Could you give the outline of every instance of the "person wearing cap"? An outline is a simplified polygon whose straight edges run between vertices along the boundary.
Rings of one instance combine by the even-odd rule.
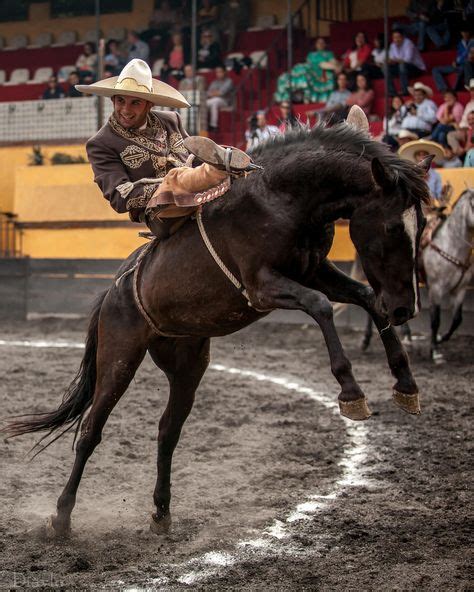
[[[420,82],[416,82],[413,86],[408,89],[413,98],[413,102],[407,106],[407,113],[404,118],[401,125],[402,129],[407,129],[415,133],[420,137],[429,135],[433,126],[436,121],[437,107],[435,103],[430,98],[433,94],[432,88]]]
[[[434,156],[434,162],[441,164],[444,159],[444,151],[441,145],[435,142],[421,139],[421,140],[412,141],[407,143],[400,148],[398,152],[401,157],[418,164],[430,155]],[[431,197],[435,200],[441,200],[443,193],[442,182],[441,177],[437,171],[430,167],[426,174],[426,182],[429,188]]]
[[[95,181],[115,211],[128,214],[133,222],[145,222],[157,236],[162,236],[160,223],[155,214],[163,209],[162,204],[192,205],[195,193],[213,189],[214,197],[225,192],[229,186],[229,174],[238,174],[252,167],[250,159],[245,153],[235,148],[222,148],[208,138],[188,136],[182,125],[179,114],[175,112],[155,112],[150,109],[155,105],[178,108],[190,106],[182,94],[170,86],[153,78],[148,64],[141,59],[134,59],[125,66],[119,76],[108,78],[89,85],[77,85],[77,90],[83,93],[109,97],[113,100],[114,110],[107,123],[88,141],[86,146],[88,157],[93,169]],[[190,151],[204,163],[194,169],[186,165]]]
[[[388,87],[390,96],[396,95],[396,92],[393,81],[394,77],[400,77],[401,95],[408,95],[408,86],[409,78],[420,76],[426,71],[426,66],[418,50],[410,39],[406,38],[402,30],[396,29],[392,33],[392,42],[389,49],[388,78]]]

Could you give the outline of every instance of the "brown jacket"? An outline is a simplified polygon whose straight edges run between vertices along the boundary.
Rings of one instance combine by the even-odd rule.
[[[132,221],[139,221],[139,217],[159,183],[137,184],[127,195],[123,185],[130,181],[134,182],[144,178],[163,178],[172,168],[183,166],[189,154],[183,144],[183,138],[188,136],[183,128],[179,114],[172,112],[150,112],[145,130],[127,130],[120,125],[112,115],[109,120],[86,144],[87,155],[94,171],[94,178],[106,199],[110,202],[113,209],[120,213],[128,212]]]

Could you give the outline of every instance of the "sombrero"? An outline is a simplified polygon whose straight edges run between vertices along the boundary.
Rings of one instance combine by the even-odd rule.
[[[397,136],[399,140],[400,139],[403,139],[418,140],[418,135],[415,133],[407,129],[401,129]]]
[[[82,93],[110,97],[115,95],[130,96],[146,100],[156,105],[167,107],[190,107],[189,103],[182,94],[168,84],[152,78],[152,74],[150,68],[147,63],[139,59],[133,59],[124,67],[119,76],[112,77],[104,79],[89,85],[76,85],[75,88]]]
[[[465,88],[468,90],[474,90],[474,78],[471,78],[469,82],[469,85],[465,85]]]
[[[414,91],[419,90],[423,91],[427,96],[432,97],[433,93],[433,92],[432,88],[425,84],[421,82],[415,82],[413,86],[409,86],[408,89],[409,92],[412,96],[414,93]]]
[[[411,141],[400,147],[398,154],[403,158],[415,162],[415,154],[420,151],[424,151],[435,156],[434,161],[438,164],[444,160],[445,154],[442,146],[436,142],[420,139],[422,140]]]

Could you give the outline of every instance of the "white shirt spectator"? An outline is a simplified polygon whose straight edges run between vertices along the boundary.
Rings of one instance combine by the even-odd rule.
[[[400,46],[399,46],[392,42],[389,49],[389,59],[394,60],[402,60],[403,62],[410,63],[417,67],[421,70],[425,71],[426,67],[422,58],[418,50],[410,39],[405,38]]]
[[[280,133],[278,127],[271,125],[267,125],[262,128],[258,127],[253,131],[247,130],[245,133],[245,137],[247,142],[246,146],[246,150],[250,150],[254,148],[263,142]]]
[[[463,115],[459,124],[459,127],[462,129],[469,128],[468,121],[467,123],[467,118],[468,114],[472,111],[474,111],[474,99],[473,101],[469,101],[466,105],[464,109]]]
[[[432,100],[425,98],[422,102],[416,105],[416,115],[414,115],[409,112],[404,118],[401,125],[402,129],[422,130],[427,132],[431,131],[433,125],[437,120],[436,116],[437,112],[437,106]]]

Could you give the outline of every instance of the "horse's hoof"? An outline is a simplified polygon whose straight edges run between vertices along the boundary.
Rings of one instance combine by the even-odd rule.
[[[364,397],[359,399],[351,401],[345,401],[339,400],[339,406],[341,415],[352,420],[356,421],[365,420],[369,418],[372,414],[368,406],[366,397]]]
[[[399,407],[408,413],[413,414],[419,415],[421,412],[419,396],[419,393],[410,394],[402,393],[394,389],[393,394],[393,398],[397,406]]]
[[[431,353],[431,360],[432,360],[434,364],[439,365],[443,364],[446,362],[442,353],[434,349]]]
[[[46,529],[45,534],[48,539],[67,538],[70,536],[71,532],[70,525],[61,524],[56,516],[52,515],[47,519],[46,525]]]
[[[172,514],[168,513],[163,516],[158,516],[155,512],[152,516],[150,523],[150,531],[158,535],[167,534],[170,532],[172,520],[171,522],[171,515]]]

